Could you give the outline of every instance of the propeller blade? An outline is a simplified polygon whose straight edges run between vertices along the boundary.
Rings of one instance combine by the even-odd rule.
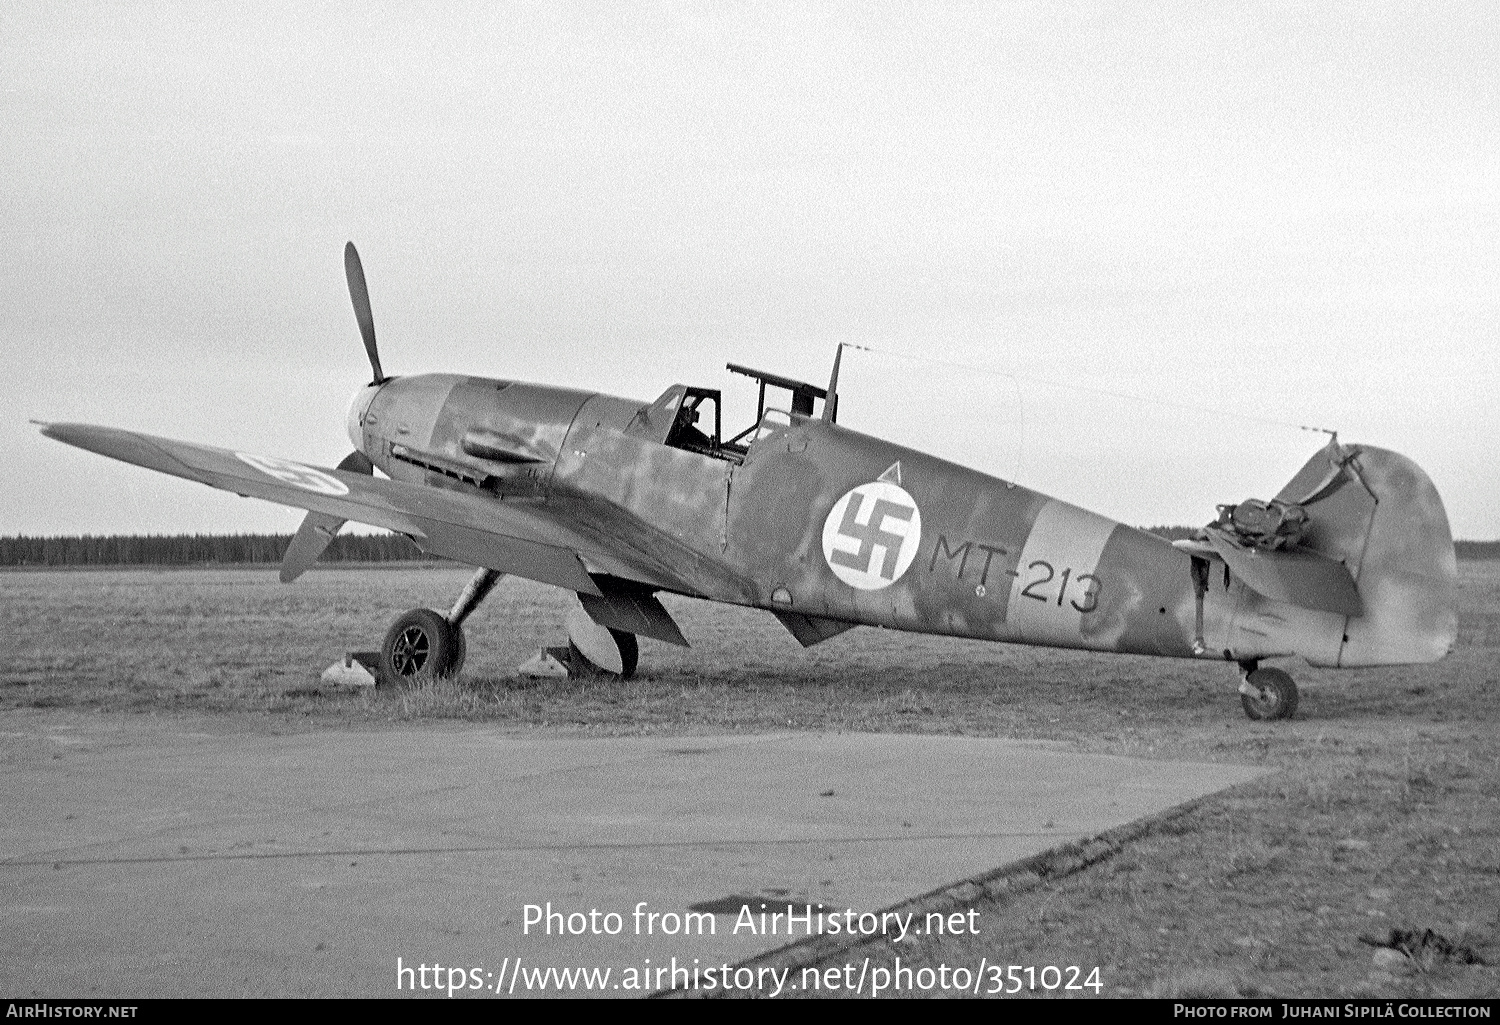
[[[309,511],[285,553],[280,570],[281,583],[289,583],[295,580],[317,560],[346,521],[336,516]]]
[[[309,511],[285,553],[280,570],[281,583],[291,583],[316,562],[346,521],[336,516]],[[337,469],[353,473],[373,475],[373,464],[364,453],[356,451],[346,456],[338,465]]]
[[[361,261],[354,244],[350,241],[346,244],[345,255],[346,277],[354,310],[374,376],[372,383],[379,384],[386,380],[379,360],[372,309]]]
[[[337,464],[337,469],[349,472],[372,476],[374,469],[372,461],[362,451],[353,451]]]

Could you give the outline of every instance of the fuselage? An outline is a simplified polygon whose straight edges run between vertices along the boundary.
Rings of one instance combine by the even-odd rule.
[[[595,533],[632,553],[633,577],[662,590],[827,620],[990,640],[1169,656],[1244,659],[1297,652],[1325,665],[1337,662],[1343,617],[1314,612],[1294,617],[1271,637],[1234,629],[1243,586],[1225,575],[1209,582],[1199,627],[1191,557],[1154,535],[995,477],[812,417],[771,416],[745,453],[728,458],[665,444],[672,392],[652,404],[582,391],[453,375],[424,375],[390,380],[357,395],[349,421],[354,442],[380,469],[395,479],[486,494],[499,502],[534,502],[580,531]]]

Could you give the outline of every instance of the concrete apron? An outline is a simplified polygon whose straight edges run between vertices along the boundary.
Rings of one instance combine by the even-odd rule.
[[[0,719],[4,820],[0,825],[0,990],[11,996],[399,995],[417,993],[544,995],[568,985],[534,976],[549,969],[611,969],[603,995],[626,996],[674,983],[661,969],[714,970],[806,936],[833,914],[859,928],[859,915],[1261,775],[1260,769],[1079,754],[1054,745],[946,736],[828,734],[586,739],[521,737],[483,730],[417,726],[367,732],[323,730],[282,736],[191,732],[191,722],[140,717],[14,714]]]

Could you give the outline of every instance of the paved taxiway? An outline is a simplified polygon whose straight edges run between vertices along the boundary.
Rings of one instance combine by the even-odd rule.
[[[519,956],[525,968],[600,966],[616,973],[671,961],[718,967],[801,937],[734,931],[734,915],[714,916],[714,935],[636,935],[635,908],[666,914],[734,895],[865,912],[1260,775],[1258,768],[1076,754],[1053,746],[949,736],[822,734],[592,739],[518,736],[472,728],[419,725],[370,731],[237,732],[223,721],[58,712],[0,715],[0,789],[6,811],[0,832],[0,991],[10,996],[397,995],[397,964],[476,968],[487,985]],[[523,933],[526,904],[621,915],[619,935]]]

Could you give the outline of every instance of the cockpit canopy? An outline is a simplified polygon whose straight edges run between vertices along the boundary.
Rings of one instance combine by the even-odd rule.
[[[784,411],[766,406],[767,387],[790,391],[791,414],[802,417],[813,416],[815,400],[826,400],[827,390],[818,386],[733,364],[726,364],[730,371],[750,377],[760,383],[756,422],[726,441],[722,437],[722,394],[720,390],[677,384],[670,387],[656,400],[637,414],[625,431],[661,444],[737,463],[744,462],[751,445],[769,430],[779,430],[790,423],[791,417]]]

